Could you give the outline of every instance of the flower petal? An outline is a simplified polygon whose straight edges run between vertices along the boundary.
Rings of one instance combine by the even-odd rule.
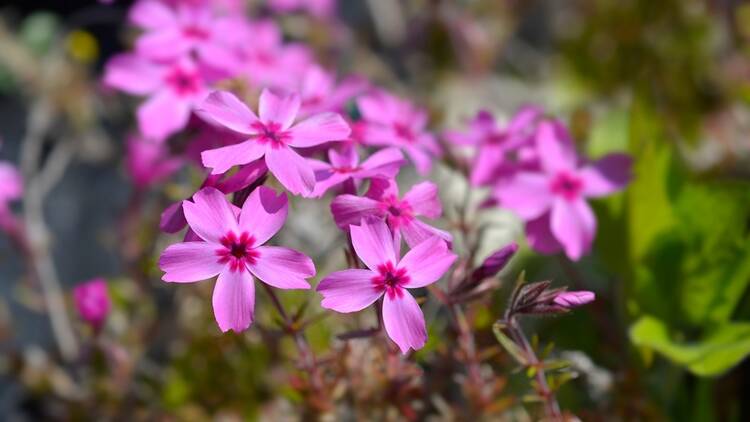
[[[296,117],[300,107],[301,101],[298,95],[294,94],[279,96],[276,95],[268,89],[264,89],[260,95],[259,104],[259,116],[262,122],[266,124],[273,122],[277,123],[281,126],[281,130],[287,130],[292,124]]]
[[[362,218],[372,216],[379,217],[383,217],[384,213],[379,206],[379,202],[373,199],[366,197],[361,197],[347,194],[337,196],[332,202],[330,207],[335,221],[338,227],[345,230],[351,225],[360,223]]]
[[[265,157],[267,165],[269,169],[284,187],[294,194],[299,194],[306,196],[311,194],[315,185],[315,176],[313,170],[304,158],[288,147],[281,147],[279,148],[268,148]]]
[[[397,262],[397,257],[394,249],[393,238],[390,230],[384,221],[380,220],[366,220],[362,219],[361,225],[354,225],[350,226],[351,237],[353,246],[358,256],[370,270],[376,271],[379,265],[389,262],[395,265]]]
[[[156,0],[142,0],[136,2],[131,8],[127,18],[135,25],[145,29],[159,29],[176,25],[176,15],[167,5],[160,1]]]
[[[347,122],[338,113],[322,113],[313,116],[298,123],[289,129],[291,136],[290,145],[296,147],[310,147],[331,141],[339,141],[346,140],[351,133],[351,129]]]
[[[214,287],[212,301],[215,318],[222,332],[232,330],[239,333],[248,328],[254,320],[255,289],[254,281],[248,270],[232,271],[227,268],[221,272]]]
[[[162,140],[186,126],[190,115],[191,108],[186,102],[165,91],[157,93],[138,107],[137,114],[140,131],[147,137],[157,140]]]
[[[257,277],[262,281],[274,287],[282,289],[309,289],[310,285],[305,279],[314,276],[316,272],[313,261],[307,256],[297,251],[287,248],[281,247],[263,246],[255,249],[260,255],[254,264],[248,264],[248,269]]]
[[[252,134],[256,132],[251,128],[253,123],[258,121],[258,117],[243,103],[232,93],[224,91],[217,91],[210,94],[196,109],[196,114],[205,120],[212,121],[233,131],[244,134]]]
[[[203,239],[209,242],[219,243],[219,240],[229,232],[237,233],[238,229],[237,220],[233,211],[230,205],[227,201],[223,193],[212,187],[206,187],[197,192],[193,197],[193,202],[189,201],[183,201],[183,210],[187,221],[191,228]]]
[[[497,189],[496,193],[500,200],[502,206],[510,209],[520,216],[523,220],[530,220],[536,218],[549,209],[553,201],[553,197],[550,191],[548,178],[541,174],[524,172],[518,174],[508,183],[503,185]]]
[[[541,164],[547,173],[552,174],[562,171],[569,171],[576,168],[577,162],[577,158],[575,148],[569,135],[566,128],[560,123],[555,121],[545,121],[540,123],[537,130],[536,139],[537,148],[540,158]]]
[[[427,332],[423,313],[413,296],[403,288],[399,294],[386,294],[384,297],[382,313],[385,330],[388,335],[399,347],[402,353],[405,354],[411,349],[417,350],[422,348],[425,344],[427,339]]]
[[[105,66],[105,71],[103,80],[105,85],[121,90],[130,94],[139,95],[145,95],[153,92],[162,86],[162,82],[163,68],[141,57],[134,54],[119,54],[110,59]]]
[[[415,185],[403,196],[403,200],[409,204],[416,215],[423,215],[430,218],[438,218],[442,213],[442,206],[438,194],[438,189],[437,185],[431,182],[422,182]]]
[[[406,242],[410,247],[414,247],[434,236],[438,236],[447,242],[452,242],[452,235],[445,231],[437,228],[425,223],[418,219],[413,219],[407,223],[401,226],[400,230],[403,235]]]
[[[398,148],[385,148],[375,153],[365,160],[361,166],[363,170],[357,176],[361,178],[379,176],[387,178],[394,178],[398,173],[400,169],[405,163],[404,156]]]
[[[419,288],[433,283],[442,277],[454,262],[457,256],[449,250],[445,241],[437,236],[433,237],[419,244],[406,253],[399,263],[399,268],[405,268],[409,277],[409,282],[404,285],[404,287],[411,288]]]
[[[284,224],[288,213],[288,201],[285,193],[278,194],[272,189],[264,186],[260,186],[253,191],[243,205],[239,220],[239,226],[241,231],[246,231],[254,237],[256,246],[263,244],[279,231]]]
[[[579,172],[579,176],[583,179],[583,192],[585,196],[592,197],[597,197],[606,196],[623,189],[631,179],[632,158],[626,154],[610,154],[597,161],[591,165],[586,166]]]
[[[176,59],[189,52],[192,46],[188,39],[184,37],[181,31],[177,26],[160,30],[151,31],[140,35],[136,41],[135,46],[135,50],[137,54],[150,59],[161,61],[170,61]]]
[[[260,158],[267,152],[265,146],[259,144],[254,140],[248,140],[237,144],[224,147],[206,150],[201,153],[202,164],[207,168],[211,168],[211,174],[220,174],[224,173],[236,165],[240,165],[247,164]]]
[[[584,199],[580,199],[573,201],[568,201],[564,199],[557,199],[553,206],[551,216],[551,229],[558,241],[562,244],[567,256],[572,260],[576,261],[589,251],[596,231],[596,220],[592,211]]]
[[[225,266],[220,263],[216,254],[217,246],[213,244],[201,241],[195,242],[187,242],[172,244],[161,254],[158,265],[161,270],[165,273],[161,279],[168,282],[192,282],[204,280],[211,278],[219,274]]]
[[[360,269],[349,269],[332,273],[325,277],[318,285],[316,290],[324,297],[321,303],[322,308],[331,309],[338,312],[346,313],[359,311],[375,302],[383,293],[383,290],[375,287],[372,280],[376,276],[372,271]]]
[[[525,229],[528,243],[534,250],[543,254],[554,254],[562,250],[562,246],[551,230],[551,212],[548,212],[535,219],[527,222]]]
[[[406,153],[414,164],[416,169],[419,174],[423,176],[427,175],[430,171],[432,166],[432,160],[430,156],[426,153],[420,149],[411,145],[405,145],[404,149]]]

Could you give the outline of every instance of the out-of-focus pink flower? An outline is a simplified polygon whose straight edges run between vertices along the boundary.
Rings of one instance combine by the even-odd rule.
[[[606,196],[623,189],[630,179],[631,159],[627,154],[611,154],[593,163],[580,163],[574,147],[565,128],[560,122],[541,122],[535,136],[540,165],[539,171],[519,171],[509,183],[500,186],[495,193],[502,205],[514,211],[527,222],[527,231],[531,245],[540,252],[551,253],[562,248],[570,259],[577,260],[589,251],[596,232],[596,218],[585,199]]]
[[[183,163],[181,159],[169,155],[168,149],[164,143],[156,142],[134,135],[130,135],[127,140],[127,153],[125,162],[128,173],[136,186],[142,189],[162,181],[170,176],[181,167]]]
[[[322,19],[332,17],[336,10],[336,0],[268,0],[268,4],[272,10],[278,13],[287,13],[299,11],[305,11],[318,18]]]
[[[0,161],[0,229],[9,232],[18,229],[18,223],[10,208],[10,202],[19,199],[23,193],[23,183],[21,174],[14,165],[6,161]]]
[[[104,83],[109,86],[133,95],[150,97],[136,110],[140,131],[145,137],[159,141],[184,128],[187,124],[193,107],[207,95],[206,82],[203,72],[191,59],[184,57],[178,61],[167,64],[156,63],[134,54],[121,54],[111,59],[106,65]]]
[[[301,100],[300,114],[309,115],[327,111],[336,112],[343,112],[347,102],[366,89],[369,84],[366,79],[355,76],[349,77],[337,83],[335,75],[317,65],[311,65],[304,73],[298,85],[289,90],[300,94]]]
[[[442,214],[442,207],[439,199],[437,186],[431,182],[422,182],[412,187],[403,197],[399,198],[398,186],[394,180],[372,179],[370,188],[364,197],[349,194],[337,196],[331,203],[331,210],[337,225],[341,228],[345,229],[363,219],[374,217],[386,220],[395,235],[396,241],[400,242],[402,234],[410,248],[414,247],[433,236],[437,236],[449,242],[453,239],[449,233],[429,225],[415,217],[424,216],[432,219],[437,218]]]
[[[399,147],[407,154],[415,165],[419,173],[423,175],[430,171],[433,158],[441,155],[441,150],[433,135],[426,131],[427,120],[428,116],[426,111],[403,99],[399,98],[384,91],[379,90],[367,95],[357,98],[357,105],[363,120],[368,123],[363,135],[365,143],[371,145]]]
[[[360,180],[378,177],[388,179],[394,178],[405,161],[401,152],[396,148],[389,148],[381,150],[375,153],[360,164],[356,148],[347,146],[339,150],[332,148],[328,150],[329,163],[313,159],[308,159],[315,172],[316,182],[312,197],[321,197],[328,189],[351,180],[355,186]]]
[[[456,255],[451,252],[443,239],[434,236],[415,246],[401,258],[399,248],[395,247],[391,232],[384,222],[380,220],[369,221],[363,220],[359,226],[351,226],[350,230],[353,246],[358,256],[368,269],[351,269],[335,272],[324,278],[316,288],[324,298],[321,305],[325,308],[344,313],[356,312],[372,304],[383,296],[382,317],[387,334],[399,347],[402,353],[406,354],[411,349],[417,350],[423,347],[427,339],[427,333],[423,314],[417,302],[407,289],[424,287],[435,282],[443,276],[456,259]]]
[[[147,58],[160,61],[173,61],[193,53],[203,65],[220,70],[230,71],[237,67],[237,59],[230,48],[239,41],[233,35],[235,20],[228,18],[218,18],[214,16],[214,11],[206,5],[194,4],[182,2],[172,7],[159,0],[140,0],[130,9],[129,20],[146,31],[136,41],[136,52]]]
[[[261,94],[259,102],[259,117],[230,92],[213,92],[200,107],[197,113],[209,122],[213,122],[246,136],[247,140],[238,144],[206,151],[202,155],[204,165],[212,169],[213,174],[224,173],[235,165],[246,164],[264,157],[269,169],[284,187],[293,193],[308,196],[312,193],[315,185],[315,174],[309,163],[292,148],[307,148],[331,141],[343,140],[349,136],[350,128],[341,116],[335,113],[321,113],[294,124],[300,105],[300,98],[295,94],[284,96],[278,96],[265,89]]]
[[[222,15],[237,14],[243,13],[245,5],[245,0],[160,0],[163,2],[176,9],[180,5],[184,6],[197,7],[206,7],[210,8],[218,14]]]
[[[584,305],[595,300],[595,293],[588,291],[563,291],[555,296],[553,303],[564,308],[570,309]]]
[[[495,182],[498,174],[506,173],[514,167],[514,163],[508,160],[508,155],[523,145],[532,143],[534,130],[534,123],[541,117],[541,109],[530,106],[520,109],[505,128],[498,127],[494,117],[487,111],[480,111],[470,124],[467,132],[448,131],[444,134],[445,138],[457,145],[464,146],[471,146],[476,148],[475,158],[471,170],[471,183],[476,186],[485,185]]]
[[[109,314],[111,307],[111,303],[108,292],[106,281],[100,277],[77,285],[73,290],[73,298],[75,306],[81,318],[89,324],[96,330],[99,330]]]
[[[286,194],[277,195],[271,188],[259,187],[248,198],[237,217],[230,204],[221,192],[213,188],[203,188],[193,196],[193,202],[183,201],[183,208],[188,224],[201,240],[173,244],[162,253],[158,265],[165,273],[162,279],[168,282],[195,282],[218,276],[214,289],[212,302],[216,321],[223,332],[230,330],[240,332],[248,328],[254,319],[255,289],[253,275],[270,286],[282,289],[310,289],[306,279],[315,275],[315,268],[311,259],[299,252],[284,247],[262,246],[282,228],[288,212],[288,204]]]

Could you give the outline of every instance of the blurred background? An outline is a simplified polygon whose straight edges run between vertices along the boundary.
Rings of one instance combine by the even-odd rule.
[[[595,158],[614,151],[628,151],[634,158],[634,180],[624,193],[593,203],[599,223],[593,253],[576,263],[557,256],[541,256],[525,248],[503,275],[510,281],[524,268],[527,280],[552,280],[598,293],[593,305],[562,317],[531,320],[532,330],[574,366],[579,376],[559,389],[560,404],[584,420],[750,421],[750,299],[750,3],[737,0],[524,0],[339,0],[332,19],[300,13],[276,14],[259,1],[249,3],[249,13],[278,20],[287,40],[308,42],[322,62],[345,73],[357,72],[428,107],[433,131],[462,127],[482,107],[507,117],[523,104],[534,103],[567,121],[581,150]],[[106,59],[128,48],[137,32],[126,21],[130,1],[6,1],[0,7],[0,158],[20,167],[25,177],[49,166],[34,196],[11,204],[14,213],[43,223],[38,235],[62,289],[63,306],[72,309],[70,291],[77,283],[97,277],[106,277],[114,305],[105,332],[87,359],[64,363],[59,356],[40,286],[26,276],[26,263],[11,235],[0,235],[0,412],[2,420],[76,419],[295,419],[294,404],[301,400],[293,377],[276,352],[290,347],[252,328],[247,334],[219,336],[206,301],[210,288],[185,291],[161,285],[155,260],[168,242],[158,231],[159,214],[170,203],[189,195],[200,183],[196,170],[182,170],[176,178],[145,192],[135,189],[125,167],[125,138],[132,125],[132,103],[103,86],[100,79]],[[285,232],[289,242],[308,250],[317,246],[320,274],[335,268],[341,257],[326,262],[333,224],[310,227],[328,210],[323,204]],[[496,227],[482,244],[482,255],[514,239],[523,242],[523,226],[509,211],[497,210],[481,215]],[[495,357],[488,362],[502,378],[497,399],[511,409],[522,401],[527,385],[507,357]],[[512,282],[471,313],[479,344],[496,344],[489,325],[502,313]],[[447,214],[461,204],[465,182],[447,168],[436,168],[431,177],[439,182]],[[314,349],[325,350],[334,337],[329,319],[308,333]],[[39,122],[50,128],[32,152],[23,153],[24,145]],[[418,363],[451,347],[433,338],[417,359]],[[84,344],[91,335],[70,310],[74,328]],[[435,361],[421,366],[429,378],[439,379],[442,369]],[[528,420],[534,417],[510,412],[486,420]],[[373,420],[401,419],[405,416],[387,412]]]

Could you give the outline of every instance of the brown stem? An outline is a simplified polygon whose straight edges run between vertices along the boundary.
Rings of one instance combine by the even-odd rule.
[[[484,390],[483,386],[484,382],[481,373],[480,360],[476,351],[476,347],[475,338],[461,307],[459,304],[448,305],[450,314],[455,324],[458,334],[459,341],[466,358],[467,370],[470,381],[474,387],[479,399],[484,402],[483,392]]]

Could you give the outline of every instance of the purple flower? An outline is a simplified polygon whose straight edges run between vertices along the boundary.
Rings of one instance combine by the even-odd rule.
[[[449,242],[453,239],[449,233],[431,226],[416,218],[422,215],[432,219],[437,218],[442,214],[442,208],[438,195],[438,187],[432,182],[423,182],[413,186],[403,197],[399,198],[398,187],[394,180],[372,179],[370,188],[364,197],[347,194],[338,196],[331,202],[331,210],[337,225],[341,228],[345,229],[367,217],[373,217],[385,219],[399,242],[402,234],[409,246],[413,247],[434,236],[438,236]]]
[[[543,122],[539,126],[536,136],[537,152],[540,164],[538,171],[521,171],[514,175],[511,181],[498,187],[496,194],[501,204],[517,213],[527,224],[526,229],[530,243],[537,250],[544,253],[552,253],[562,248],[570,259],[577,260],[589,251],[596,232],[596,218],[585,199],[606,196],[623,189],[630,179],[631,159],[627,154],[611,154],[593,163],[580,163],[569,135],[562,124],[555,122]]]
[[[427,120],[428,116],[426,111],[405,100],[396,97],[382,90],[378,90],[373,93],[357,98],[357,105],[363,119],[367,124],[363,135],[365,144],[380,146],[393,146],[401,148],[410,158],[420,174],[425,175],[430,171],[433,159],[442,153],[440,147],[432,134],[426,131]]]
[[[457,257],[448,248],[446,242],[438,237],[434,236],[416,246],[401,258],[399,248],[394,248],[394,241],[390,231],[383,221],[367,221],[363,220],[361,225],[350,227],[353,247],[359,257],[368,269],[351,269],[335,272],[324,278],[316,288],[324,298],[321,305],[325,308],[344,313],[360,311],[383,296],[382,315],[386,332],[405,354],[411,349],[417,350],[423,347],[427,338],[424,316],[417,302],[407,289],[420,288],[436,282],[449,268]]]
[[[165,144],[145,139],[139,136],[131,135],[126,142],[127,153],[125,162],[127,171],[136,186],[142,189],[154,184],[158,183],[170,176],[182,166],[182,160],[169,156],[169,152]]]
[[[293,85],[290,90],[298,92],[301,98],[300,114],[305,115],[310,115],[326,111],[343,112],[344,107],[349,100],[367,88],[369,84],[367,80],[356,76],[351,76],[337,83],[335,75],[317,65],[310,65],[306,70],[297,83]]]
[[[345,139],[350,134],[350,128],[340,115],[333,113],[321,113],[294,124],[300,105],[300,99],[298,95],[278,96],[265,89],[261,94],[259,102],[259,117],[230,92],[213,92],[200,106],[198,114],[208,121],[212,121],[231,130],[246,136],[246,140],[235,145],[204,151],[202,157],[204,165],[211,168],[213,174],[224,173],[235,165],[246,164],[264,157],[269,169],[284,187],[294,194],[311,195],[315,185],[315,174],[309,163],[291,147],[302,148],[309,147],[332,141]]]
[[[187,222],[200,240],[173,244],[162,253],[158,265],[165,273],[162,279],[168,282],[195,282],[218,276],[214,289],[212,302],[216,321],[223,332],[230,330],[241,332],[249,327],[254,318],[255,289],[253,275],[270,286],[282,289],[306,289],[310,287],[306,279],[315,275],[315,268],[311,259],[300,252],[283,247],[263,246],[284,224],[288,211],[287,195],[278,195],[270,188],[260,187],[254,190],[243,206],[238,217],[222,193],[215,188],[203,188],[193,196],[193,202],[184,201],[182,205]]]
[[[588,291],[563,291],[556,295],[553,300],[553,303],[566,309],[570,309],[584,305],[595,300],[595,293]]]
[[[316,180],[315,188],[312,197],[320,197],[329,189],[337,185],[350,181],[357,183],[362,180],[376,177],[388,179],[394,178],[405,161],[401,152],[395,148],[388,148],[376,152],[360,164],[356,148],[352,146],[347,146],[339,150],[332,148],[328,151],[330,164],[317,160],[309,159],[310,164],[314,168]]]
[[[10,208],[10,202],[14,201],[22,197],[23,191],[23,182],[21,174],[14,165],[6,161],[0,161],[0,229],[10,233],[20,228]]]
[[[106,281],[100,277],[77,285],[73,290],[73,298],[75,306],[81,318],[92,326],[95,330],[99,330],[109,313],[111,308],[111,303],[108,293]]]

